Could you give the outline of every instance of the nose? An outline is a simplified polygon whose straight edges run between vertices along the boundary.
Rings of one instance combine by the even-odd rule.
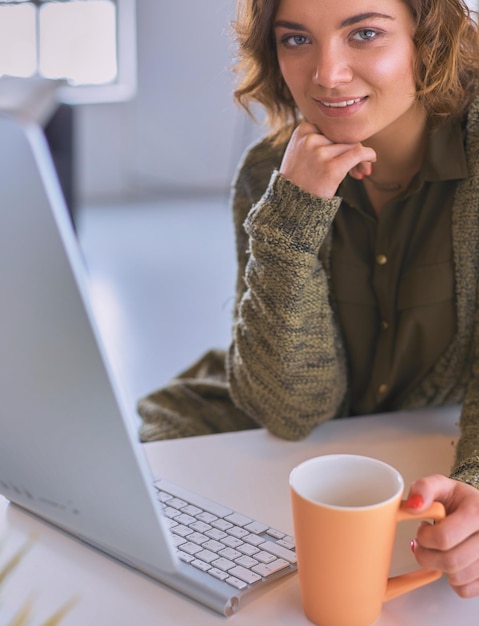
[[[322,46],[318,53],[318,57],[316,63],[313,73],[313,80],[314,84],[330,89],[342,84],[349,83],[352,79],[353,73],[347,56],[343,50],[339,50],[334,46],[330,45],[328,46]]]

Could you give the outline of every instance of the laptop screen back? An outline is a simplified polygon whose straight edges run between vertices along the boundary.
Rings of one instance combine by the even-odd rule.
[[[0,492],[10,500],[116,556],[141,567],[173,571],[175,562],[163,521],[155,501],[148,468],[139,444],[133,421],[126,413],[119,388],[113,379],[89,303],[87,277],[47,144],[40,127],[0,114],[0,422]]]

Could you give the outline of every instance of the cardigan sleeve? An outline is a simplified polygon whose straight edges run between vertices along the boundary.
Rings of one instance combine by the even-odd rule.
[[[455,462],[451,472],[451,477],[458,480],[465,482],[479,489],[479,325],[476,321],[475,338],[474,343],[475,345],[471,375],[462,407],[460,419],[460,435],[456,449]]]
[[[227,357],[227,373],[230,391],[235,404],[256,421],[276,435],[286,439],[297,440],[306,437],[316,425],[339,414],[346,392],[346,368],[342,345],[331,305],[327,273],[319,257],[320,248],[327,238],[335,214],[340,204],[340,198],[321,199],[307,193],[274,171],[265,192],[251,208],[254,196],[244,168],[238,179],[233,199],[238,257],[238,277],[233,338]]]
[[[471,341],[470,374],[462,406],[460,421],[460,436],[456,449],[455,462],[450,476],[479,488],[479,289],[478,284],[479,252],[478,238],[479,216],[479,98],[476,98],[469,107],[467,118],[466,137],[466,152],[469,174],[468,178],[459,186],[453,216],[453,238],[456,250],[456,263],[458,267],[458,298],[462,304],[463,325],[467,331],[472,324],[474,333],[462,332]]]

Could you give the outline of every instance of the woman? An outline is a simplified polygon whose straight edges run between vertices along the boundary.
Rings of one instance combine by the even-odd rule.
[[[284,439],[301,439],[323,421],[336,417],[462,403],[461,434],[452,475],[423,477],[411,486],[408,503],[418,514],[434,500],[443,501],[449,516],[437,526],[421,525],[412,547],[421,566],[445,570],[452,586],[461,597],[479,595],[479,326],[475,323],[479,313],[479,99],[479,46],[476,26],[462,0],[239,0],[237,30],[240,58],[237,69],[242,79],[235,96],[247,110],[254,101],[265,107],[274,132],[247,152],[235,180],[233,202],[238,258],[238,274],[233,341],[226,359],[227,381],[222,378],[223,354],[210,354],[171,385],[139,402],[143,440],[189,435],[261,425]]]
[[[475,25],[461,0],[247,0],[241,2],[237,25],[242,81],[235,95],[247,109],[253,100],[264,105],[277,132],[248,151],[235,183],[234,205],[239,265],[234,336],[227,362],[230,391],[236,406],[281,437],[296,439],[306,436],[319,422],[334,417],[463,402],[461,421],[462,433],[452,478],[433,476],[418,480],[411,488],[408,505],[419,512],[436,498],[446,504],[448,519],[435,527],[423,524],[412,547],[422,566],[443,569],[459,596],[479,595],[479,370],[477,313],[479,258],[479,100],[479,50]]]

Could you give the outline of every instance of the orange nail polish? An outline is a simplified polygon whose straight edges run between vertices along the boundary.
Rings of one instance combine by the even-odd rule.
[[[406,507],[410,509],[419,509],[423,506],[424,502],[423,498],[421,495],[415,494],[417,495],[410,495],[407,500],[406,503]]]

